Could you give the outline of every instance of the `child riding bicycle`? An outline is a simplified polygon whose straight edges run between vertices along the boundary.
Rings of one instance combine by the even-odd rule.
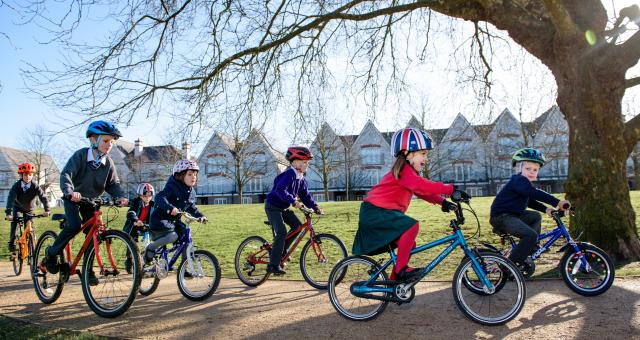
[[[127,205],[128,201],[121,187],[114,162],[108,155],[114,143],[122,134],[112,123],[104,121],[94,121],[87,127],[86,136],[90,142],[90,147],[77,150],[70,158],[61,172],[60,179],[60,184],[63,194],[63,202],[66,219],[64,226],[52,245],[46,249],[45,265],[48,272],[55,275],[59,270],[59,263],[58,256],[66,245],[81,230],[81,225],[93,216],[94,210],[92,206],[78,204],[83,197],[90,198],[96,198],[102,195],[105,191],[122,205]],[[87,279],[91,285],[96,285],[100,282],[92,271]]]
[[[136,244],[138,243],[138,239],[144,225],[148,226],[154,209],[155,203],[153,200],[155,193],[153,186],[149,183],[140,183],[137,188],[137,197],[132,200],[127,214],[127,218],[123,230],[130,235]],[[126,270],[130,271],[132,263],[131,258],[127,258],[125,265]]]
[[[146,264],[151,263],[155,254],[157,249],[167,244],[173,243],[183,236],[186,230],[186,226],[180,219],[179,212],[187,212],[193,216],[200,219],[201,223],[206,223],[207,219],[197,208],[195,204],[196,198],[195,187],[198,177],[199,167],[195,161],[186,159],[176,161],[172,170],[172,176],[170,176],[163,190],[156,195],[156,207],[151,214],[151,218],[149,226],[151,233],[152,241],[145,250],[144,259]]]
[[[455,189],[453,185],[428,180],[418,175],[426,166],[428,151],[433,149],[432,140],[426,131],[413,128],[404,128],[394,134],[391,141],[391,152],[396,159],[390,172],[384,175],[380,183],[373,187],[361,204],[358,230],[355,236],[352,252],[355,255],[374,255],[386,252],[389,246],[397,247],[397,256],[396,265],[390,277],[393,280],[407,281],[418,275],[419,269],[407,266],[410,258],[410,252],[415,246],[415,242],[419,229],[419,222],[405,214],[413,195],[431,203],[441,205],[444,213],[454,208],[454,204],[444,199],[443,195],[451,195]],[[470,198],[464,191],[458,191],[462,198]]]
[[[285,249],[285,239],[287,234],[285,223],[290,226],[292,231],[300,227],[302,223],[292,210],[288,209],[292,205],[299,209],[302,205],[296,198],[299,197],[304,204],[318,213],[322,213],[322,209],[318,206],[309,193],[306,180],[304,176],[308,167],[308,161],[314,158],[309,148],[299,146],[288,147],[286,158],[290,163],[290,167],[275,178],[273,187],[271,191],[267,196],[265,203],[265,210],[268,219],[272,227],[274,238],[270,255],[270,262],[267,268],[267,272],[277,275],[282,275],[287,273],[280,265],[281,258]]]
[[[490,223],[493,227],[493,231],[505,233],[518,237],[520,241],[510,254],[508,258],[521,268],[526,270],[532,263],[529,255],[535,247],[541,230],[541,214],[527,209],[527,207],[549,214],[553,212],[554,208],[546,207],[542,202],[563,210],[570,208],[570,202],[566,200],[560,200],[544,191],[533,187],[532,182],[536,181],[540,168],[547,162],[544,156],[539,150],[532,148],[523,148],[516,151],[512,157],[512,167],[517,171],[497,194],[491,206],[490,217]]]
[[[18,166],[18,173],[21,177],[11,188],[7,200],[5,220],[11,221],[11,225],[9,237],[9,248],[11,259],[16,256],[15,236],[19,214],[26,215],[32,215],[35,209],[36,196],[42,202],[44,210],[43,216],[48,216],[50,213],[50,208],[46,197],[43,190],[39,186],[32,178],[37,171],[35,165],[28,163],[23,163]]]

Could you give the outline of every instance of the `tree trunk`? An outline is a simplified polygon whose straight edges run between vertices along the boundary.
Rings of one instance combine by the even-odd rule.
[[[635,214],[630,201],[629,188],[626,178],[625,162],[629,154],[626,148],[623,135],[624,121],[621,112],[621,100],[624,93],[625,75],[623,69],[617,72],[610,61],[598,60],[596,56],[577,57],[573,48],[574,55],[566,54],[566,58],[556,63],[551,67],[558,84],[558,105],[567,119],[569,127],[569,176],[565,187],[568,197],[577,208],[577,212],[570,225],[572,236],[582,235],[580,239],[591,242],[604,249],[616,259],[635,260],[640,259],[640,243],[635,222]]]

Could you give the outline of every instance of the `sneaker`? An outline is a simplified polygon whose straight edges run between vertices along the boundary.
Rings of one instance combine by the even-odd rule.
[[[275,275],[282,275],[286,274],[286,272],[282,267],[278,266],[274,266],[268,265],[266,271]]]
[[[15,243],[9,243],[9,252],[16,252],[16,247]]]
[[[419,272],[424,268],[419,268],[403,267],[397,274],[394,272],[395,275],[392,275],[396,281],[403,282],[410,282],[420,278],[421,277],[421,273]]]
[[[47,272],[53,274],[55,274],[59,272],[58,256],[56,255],[53,256],[49,255],[49,248],[48,246],[45,250],[45,258],[44,260]]]
[[[147,248],[146,250],[145,248],[144,259],[145,265],[147,265],[151,263],[152,262],[155,255],[155,251]]]
[[[185,271],[184,276],[184,278],[192,278],[193,276],[189,271]]]
[[[88,282],[90,286],[97,286],[99,283],[99,279],[96,277],[95,272],[91,271],[88,276]]]
[[[16,251],[11,251],[9,255],[9,260],[12,261],[16,260],[17,256],[17,255]]]
[[[131,274],[132,272],[132,259],[130,258],[126,258],[125,263],[125,269],[128,274]]]

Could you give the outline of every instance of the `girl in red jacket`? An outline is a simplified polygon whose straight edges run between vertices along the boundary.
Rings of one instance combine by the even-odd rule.
[[[404,128],[395,133],[391,141],[391,151],[396,160],[390,172],[383,176],[382,181],[372,188],[361,205],[359,217],[359,226],[355,238],[352,250],[354,255],[374,255],[386,252],[391,247],[397,246],[397,253],[396,264],[390,278],[393,280],[408,281],[419,275],[419,268],[412,268],[407,266],[410,258],[410,252],[415,246],[415,242],[419,229],[418,221],[405,214],[413,195],[431,203],[441,205],[444,212],[448,212],[454,205],[445,200],[443,195],[451,195],[454,190],[454,185],[431,181],[420,176],[426,165],[428,152],[433,148],[431,139],[426,131],[412,128]],[[468,197],[467,193],[460,192],[464,197]]]

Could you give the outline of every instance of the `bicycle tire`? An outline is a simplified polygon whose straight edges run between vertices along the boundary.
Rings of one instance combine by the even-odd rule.
[[[57,274],[51,274],[40,269],[40,263],[44,260],[46,247],[52,244],[58,235],[52,231],[46,231],[39,238],[35,248],[33,259],[33,270],[31,273],[35,291],[40,301],[46,304],[50,304],[56,301],[61,295],[64,285],[63,270],[59,270]]]
[[[302,249],[300,256],[300,269],[304,279],[308,284],[317,289],[327,289],[329,276],[334,266],[348,255],[346,248],[341,240],[333,234],[319,234],[315,236],[315,240],[309,239]],[[321,254],[317,254],[313,246],[314,242],[321,250]],[[322,246],[331,244],[338,245],[334,248]],[[318,265],[317,269],[311,269],[310,267],[314,266]],[[308,258],[309,250],[314,251]]]
[[[597,296],[607,291],[613,283],[615,276],[615,268],[613,262],[606,252],[594,245],[586,243],[579,243],[578,245],[582,253],[584,253],[591,268],[591,272],[587,272],[581,269],[579,258],[573,248],[569,247],[561,259],[559,265],[559,270],[565,284],[572,290],[578,294],[585,296]],[[596,285],[592,287],[585,287],[583,284],[596,282],[595,280],[587,277],[585,282],[581,281],[583,276],[593,276],[595,275],[600,282]],[[599,272],[605,273],[599,276]]]
[[[259,286],[267,280],[270,275],[266,270],[267,265],[269,261],[269,251],[264,249],[264,245],[269,243],[265,239],[259,236],[251,236],[241,242],[236,252],[234,263],[236,273],[241,282],[248,286],[253,287]],[[266,263],[253,263],[248,257],[257,255],[259,257],[260,261]],[[257,269],[258,272],[254,274]]]
[[[188,262],[185,258],[180,265],[176,276],[178,287],[182,295],[192,301],[201,301],[210,297],[216,290],[220,282],[221,270],[217,259],[211,252],[204,250],[196,250],[193,254],[194,269],[197,273],[189,273],[193,276],[188,280],[185,277],[188,267]],[[213,281],[209,284],[207,284],[207,288],[198,293],[195,292],[187,286],[187,281],[199,280],[207,275],[203,271],[201,261],[205,259],[208,261],[212,267],[212,273],[207,273],[213,275]]]

